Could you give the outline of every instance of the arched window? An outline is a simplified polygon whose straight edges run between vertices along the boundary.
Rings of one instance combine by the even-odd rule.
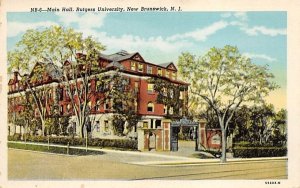
[[[150,112],[154,112],[154,104],[151,102],[149,102],[147,106],[147,111]]]

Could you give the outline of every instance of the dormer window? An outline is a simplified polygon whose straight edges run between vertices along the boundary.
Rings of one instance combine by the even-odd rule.
[[[144,64],[140,63],[138,65],[138,70],[139,72],[143,72],[143,65]]]
[[[136,63],[135,62],[131,62],[131,70],[136,71]]]
[[[147,72],[148,74],[152,74],[152,66],[148,65],[147,66]]]
[[[170,71],[167,70],[166,73],[166,77],[170,78]]]
[[[163,69],[159,68],[157,70],[157,75],[162,76],[162,70]]]
[[[176,72],[172,72],[172,79],[176,80],[177,79],[177,75]]]

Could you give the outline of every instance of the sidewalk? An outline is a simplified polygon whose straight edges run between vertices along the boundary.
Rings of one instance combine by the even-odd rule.
[[[191,148],[187,147],[183,147],[176,152],[168,151],[146,151],[142,152],[138,151],[125,151],[109,149],[92,148],[88,148],[88,150],[97,151],[101,151],[105,153],[102,155],[96,155],[93,157],[100,157],[107,160],[114,161],[118,161],[124,163],[140,165],[169,166],[180,165],[178,166],[194,165],[221,164],[220,159],[216,158],[204,159],[197,158],[192,154],[198,154],[202,152],[198,151],[195,151]],[[252,162],[262,162],[268,160],[287,160],[287,157],[273,157],[269,158],[246,158],[248,159],[237,158],[227,159],[228,163],[224,163],[226,164]],[[74,146],[71,148],[75,148],[84,150],[87,148],[83,147]],[[31,143],[38,145],[46,145],[48,144],[35,143]],[[66,147],[64,146],[55,144],[55,146],[62,147]],[[20,141],[15,143],[21,143]]]

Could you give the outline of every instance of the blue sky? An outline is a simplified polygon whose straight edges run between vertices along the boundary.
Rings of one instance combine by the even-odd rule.
[[[270,99],[278,108],[286,106],[287,62],[287,16],[286,12],[272,12],[175,12],[145,13],[141,12],[129,13],[99,13],[101,14],[88,13],[7,13],[8,25],[8,33],[7,44],[8,50],[12,50],[17,42],[27,29],[41,29],[53,25],[61,25],[67,27],[71,27],[81,32],[86,36],[91,35],[97,39],[105,45],[107,50],[102,53],[109,54],[123,49],[129,52],[134,52],[138,51],[143,56],[145,60],[154,63],[162,63],[172,61],[176,63],[179,55],[183,52],[188,51],[198,56],[204,54],[210,47],[222,47],[228,44],[233,45],[238,47],[241,53],[251,58],[254,63],[261,65],[269,64],[270,71],[274,73],[276,82],[282,88],[271,94]]]

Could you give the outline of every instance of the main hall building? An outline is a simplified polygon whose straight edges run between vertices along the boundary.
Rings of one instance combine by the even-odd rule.
[[[156,64],[145,61],[143,57],[137,52],[133,53],[129,53],[125,51],[121,51],[110,55],[101,54],[99,61],[99,68],[107,69],[106,74],[113,74],[117,68],[121,75],[127,79],[127,89],[136,93],[135,106],[135,113],[140,117],[139,121],[128,134],[130,137],[137,138],[137,128],[140,127],[151,129],[158,129],[162,127],[167,114],[172,116],[173,112],[173,108],[166,108],[166,105],[160,102],[157,102],[158,93],[154,89],[154,84],[149,81],[152,78],[160,79],[173,84],[178,88],[186,88],[180,91],[180,96],[177,102],[180,104],[179,115],[182,116],[186,110],[187,102],[187,92],[188,84],[177,79],[177,69],[174,63]],[[88,104],[94,107],[89,116],[96,121],[92,122],[91,136],[95,138],[109,138],[116,137],[112,124],[113,124],[112,117],[114,113],[111,109],[111,103],[105,103],[97,106],[97,99],[95,98]],[[70,116],[69,126],[74,128],[78,134],[79,128],[76,123],[74,114],[70,113],[70,99],[62,85],[61,81],[57,80],[45,72],[45,78],[39,85],[47,84],[52,88],[48,94],[48,96],[53,99],[47,104],[48,114],[50,117],[51,101],[57,100],[59,105],[59,116]],[[23,109],[20,102],[21,98],[21,93],[29,89],[25,85],[21,83],[18,73],[15,73],[13,78],[9,80],[8,86],[9,90],[8,97],[9,116],[17,116]],[[23,133],[23,128],[10,121],[9,126],[9,134],[19,133]],[[91,89],[96,97],[98,91],[96,83],[91,83]]]

